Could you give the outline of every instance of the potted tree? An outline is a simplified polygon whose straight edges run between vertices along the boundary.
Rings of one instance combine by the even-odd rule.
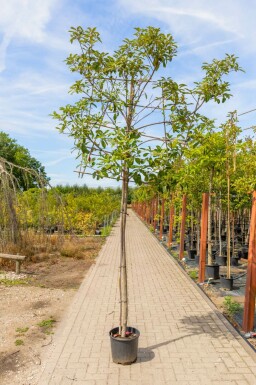
[[[176,54],[176,45],[171,34],[163,34],[157,27],[135,28],[134,39],[124,39],[123,44],[111,54],[102,51],[98,48],[101,42],[100,36],[95,27],[84,30],[81,26],[70,30],[72,43],[77,41],[81,52],[71,54],[66,61],[72,72],[78,73],[80,77],[69,89],[72,94],[81,96],[81,98],[53,113],[53,117],[60,122],[58,128],[62,133],[66,133],[73,138],[80,162],[78,171],[80,175],[89,174],[98,180],[102,178],[112,178],[122,183],[120,242],[121,246],[119,272],[120,312],[119,325],[110,330],[113,362],[128,364],[136,360],[139,332],[136,328],[128,326],[128,303],[126,245],[126,229],[128,186],[131,181],[139,185],[154,180],[155,173],[160,179],[165,174],[170,160],[177,154],[173,149],[173,143],[188,140],[195,127],[199,128],[207,120],[198,113],[199,108],[206,102],[213,100],[219,102],[230,97],[229,84],[222,81],[222,77],[230,72],[240,70],[234,55],[228,55],[222,60],[215,60],[210,64],[204,64],[203,68],[205,75],[201,82],[195,83],[195,87],[191,90],[184,85],[179,85],[170,78],[156,77],[162,68],[167,66]],[[152,128],[161,128],[161,134],[152,135]],[[161,112],[160,116],[154,121],[155,111]]]
[[[240,131],[236,124],[236,112],[232,112],[234,113],[230,113],[230,118],[227,123],[223,126],[226,143],[226,163],[227,197],[227,272],[226,276],[221,274],[220,278],[221,286],[226,289],[231,290],[233,289],[233,278],[231,275],[231,219],[230,200],[231,176],[236,170],[236,162],[237,136]]]

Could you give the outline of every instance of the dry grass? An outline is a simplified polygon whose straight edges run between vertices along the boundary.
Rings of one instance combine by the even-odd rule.
[[[31,261],[35,263],[52,259],[60,256],[65,257],[79,259],[92,259],[97,255],[99,242],[99,238],[91,237],[82,238],[73,235],[51,234],[38,233],[34,231],[28,230],[21,235],[20,240],[18,244],[8,243],[0,243],[0,252],[4,253],[26,255],[26,261]],[[8,260],[2,259],[1,265],[6,267],[13,268],[13,262]],[[101,239],[102,244],[105,239]]]
[[[60,254],[65,257],[72,257],[76,259],[87,259],[88,257],[93,258],[95,257],[93,250],[97,250],[96,245],[98,244],[99,240],[93,237],[79,238],[75,237],[71,237],[65,239],[60,249]]]

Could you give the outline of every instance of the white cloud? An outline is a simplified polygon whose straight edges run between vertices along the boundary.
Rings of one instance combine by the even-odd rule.
[[[230,44],[230,40],[240,39],[242,49],[256,49],[254,42],[256,34],[255,24],[254,20],[255,4],[253,1],[248,1],[247,7],[241,0],[227,0],[223,1],[209,0],[179,0],[178,2],[174,0],[117,0],[120,5],[125,9],[128,15],[135,15],[146,16],[164,23],[173,35],[176,40],[178,39],[182,45],[195,42],[201,45],[213,43],[227,40],[226,45]],[[216,40],[218,34],[221,39]]]
[[[217,41],[213,42],[208,44],[208,43],[205,44],[200,46],[200,45],[193,48],[189,50],[181,52],[179,55],[179,57],[192,54],[193,53],[198,53],[200,52],[209,50],[213,48],[213,47],[217,47],[223,45],[235,42],[238,39],[226,39],[228,40]]]
[[[14,40],[24,39],[32,43],[39,43],[43,41],[45,37],[45,29],[47,24],[51,18],[51,12],[59,0],[9,0],[1,4],[0,23],[0,31],[2,35],[2,40],[0,43],[0,71],[5,69],[6,52],[13,38]]]
[[[57,159],[50,161],[44,163],[44,165],[48,167],[50,166],[54,166],[58,164],[63,163],[63,161],[65,161],[69,159],[73,159],[74,157],[72,155],[68,155],[70,156],[58,157]]]

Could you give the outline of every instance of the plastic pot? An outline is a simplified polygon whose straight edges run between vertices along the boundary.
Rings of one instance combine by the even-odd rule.
[[[231,260],[231,266],[238,266],[238,262],[239,258],[237,257],[232,257]]]
[[[229,278],[225,277],[227,276],[221,275],[220,278],[220,283],[221,287],[230,291],[233,290],[233,277]]]
[[[239,251],[238,252],[239,257],[244,259],[248,259],[248,248],[246,247],[244,247]]]
[[[189,258],[194,260],[196,255],[197,250],[195,249],[189,249],[187,250],[188,256]]]
[[[220,265],[221,266],[226,266],[227,264],[227,256],[218,255],[217,257],[216,255],[216,263]]]
[[[139,330],[135,328],[131,327],[127,327],[127,332],[131,332],[135,336],[125,337],[124,338],[118,337],[112,337],[119,333],[119,328],[118,327],[111,329],[109,333],[111,344],[111,349],[113,362],[119,364],[128,365],[134,363],[137,359],[138,345],[138,341],[140,334]]]
[[[206,274],[208,278],[218,279],[220,278],[219,275],[219,266],[218,264],[214,264],[212,265],[206,265]]]

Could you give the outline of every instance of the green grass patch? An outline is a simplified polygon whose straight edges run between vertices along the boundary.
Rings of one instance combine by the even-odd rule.
[[[224,311],[228,316],[232,317],[236,314],[240,312],[242,309],[242,308],[241,304],[236,301],[230,296],[225,296],[224,299],[223,305]]]
[[[29,330],[29,327],[26,327],[22,328],[16,328],[16,332],[20,334],[24,334],[25,333]]]
[[[113,226],[106,226],[102,228],[101,229],[101,236],[105,237],[110,235],[110,234],[112,227]]]
[[[46,320],[42,320],[41,322],[37,324],[42,330],[45,334],[52,334],[52,328],[54,324],[55,322],[56,324],[56,320],[54,320],[51,316],[51,318]]]
[[[16,346],[20,346],[24,345],[24,341],[20,339],[16,339],[18,340],[15,340],[15,344]]]
[[[5,278],[1,279],[0,280],[0,285],[9,286],[26,285],[29,283],[28,279],[12,279],[14,280],[10,279]]]
[[[196,280],[198,277],[198,271],[196,270],[190,270],[188,273],[188,274],[190,277],[191,278],[194,280]]]

